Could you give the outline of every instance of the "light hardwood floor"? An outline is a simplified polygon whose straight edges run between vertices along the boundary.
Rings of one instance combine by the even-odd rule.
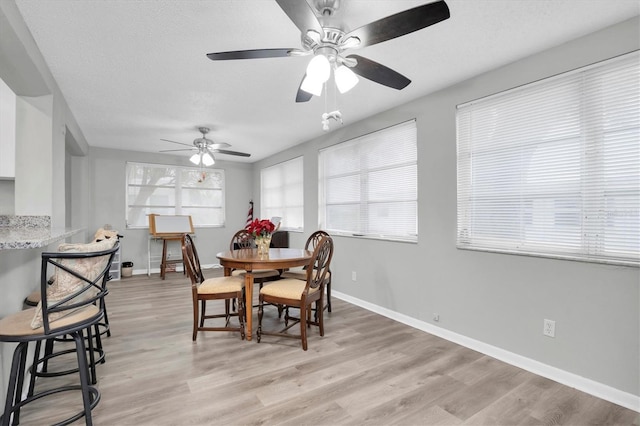
[[[309,351],[302,351],[299,341],[265,336],[260,344],[241,340],[238,334],[223,332],[201,332],[196,343],[191,342],[191,298],[189,280],[180,273],[169,273],[163,282],[157,276],[136,276],[111,283],[107,300],[112,336],[104,339],[108,362],[98,366],[99,383],[102,399],[93,412],[95,425],[251,425],[274,424],[297,425],[458,425],[640,425],[638,413],[599,399],[352,305],[334,298],[332,313],[325,317],[325,337],[320,337],[315,327],[309,333]],[[33,403],[23,409],[21,420],[24,425],[48,424],[79,408],[79,393],[68,392]],[[38,389],[78,380],[73,375],[60,378],[38,379]],[[264,319],[272,326],[278,321],[275,308],[267,307]],[[206,276],[220,275],[220,270],[208,270]],[[55,361],[61,369],[69,361],[60,359]]]

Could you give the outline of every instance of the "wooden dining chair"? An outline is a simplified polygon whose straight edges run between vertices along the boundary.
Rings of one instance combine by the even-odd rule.
[[[198,331],[238,331],[241,335],[241,339],[245,339],[244,314],[244,279],[232,276],[226,277],[204,278],[196,248],[190,235],[185,233],[182,237],[182,250],[184,266],[191,281],[192,287],[193,315],[193,327],[192,340],[196,341]],[[207,315],[206,310],[206,303],[210,300],[224,300],[225,313]],[[224,326],[211,326],[205,327],[204,322],[208,319],[215,319],[224,317],[225,321]],[[231,302],[234,298],[238,300],[238,308],[236,313],[231,311]],[[230,321],[235,315],[239,321],[239,326],[231,326]]]
[[[301,339],[303,350],[307,351],[307,324],[315,325],[319,327],[320,336],[324,336],[323,310],[323,303],[326,280],[333,253],[333,239],[328,236],[323,236],[316,246],[311,260],[306,269],[306,281],[293,278],[285,278],[265,286],[260,291],[258,317],[257,343],[259,343],[263,335],[268,335]],[[299,308],[300,314],[298,318],[291,317],[287,308],[285,316],[285,326],[282,330],[275,332],[262,330],[263,308],[266,303]],[[285,332],[298,323],[300,324],[300,335],[295,335]],[[312,322],[307,314],[315,302],[316,319]]]
[[[235,233],[230,242],[230,250],[251,249],[256,248],[255,239],[246,229],[241,229]],[[261,289],[265,283],[281,279],[281,272],[283,271],[274,269],[257,269],[252,271],[255,283],[259,285],[259,289]],[[231,272],[231,276],[239,276],[244,278],[246,270],[236,269]],[[279,306],[279,317],[282,313],[282,308]]]
[[[314,251],[317,245],[323,237],[329,237],[329,235],[326,231],[318,230],[311,234],[308,238],[305,244],[305,249],[307,250]],[[306,267],[301,268],[291,269],[282,273],[282,278],[294,278],[302,280],[306,280]],[[330,268],[327,273],[325,286],[326,294],[326,303],[323,308],[331,312],[331,286],[332,274]]]
[[[230,242],[230,250],[249,249],[256,248],[255,239],[247,230],[243,229],[235,233]],[[274,269],[264,269],[262,270],[253,270],[252,273],[254,277],[254,282],[260,284],[260,289],[265,282],[276,280],[280,278],[281,271]],[[232,271],[232,276],[244,276],[246,271],[237,269]]]

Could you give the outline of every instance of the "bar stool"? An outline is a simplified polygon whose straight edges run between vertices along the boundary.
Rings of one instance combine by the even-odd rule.
[[[40,295],[40,291],[38,290],[39,291],[34,291],[32,292],[25,298],[23,303],[25,307],[35,307],[37,306],[39,302],[41,297]]]
[[[77,373],[79,368],[73,368],[61,371],[49,372],[49,361],[55,358],[76,352],[75,348],[61,350],[54,352],[54,343],[71,342],[75,340],[70,336],[64,335],[45,340],[45,348],[43,356],[40,357],[42,341],[37,341],[32,364],[29,370],[31,376],[31,380],[29,388],[29,395],[33,394],[36,377],[57,377],[65,375]],[[106,334],[109,338],[111,334],[106,305],[103,298],[100,302],[104,313],[104,319],[93,327],[96,329],[91,337],[95,339],[95,345],[93,345],[94,357],[94,364],[105,363],[105,355],[102,345],[101,335]],[[29,294],[25,299],[23,303],[26,309],[38,306],[41,299],[41,292],[38,290]],[[97,377],[95,373],[95,365],[91,365],[91,384],[97,384]],[[53,284],[53,279],[49,279],[48,284]],[[110,275],[107,280],[111,279]],[[85,339],[89,338],[88,334]],[[37,368],[42,365],[40,369]]]
[[[53,352],[54,342],[74,342],[72,337],[65,335],[46,340],[44,356],[40,357],[42,341],[37,341],[32,364],[29,370],[31,378],[28,395],[32,395],[34,391],[35,381],[36,377],[55,377],[77,373],[79,368],[74,368],[62,371],[58,371],[52,372],[48,371],[48,364],[51,359],[76,352],[75,348]],[[110,334],[108,320],[106,316],[106,304],[104,307],[105,318],[103,322],[96,324],[95,335],[96,343],[93,349],[98,356],[94,363],[104,363],[105,357],[101,341],[101,335],[106,333]],[[25,309],[37,307],[41,299],[41,292],[37,290],[30,293],[25,299],[23,303]],[[97,383],[97,377],[92,373],[91,380],[92,385]],[[51,285],[54,280],[50,279],[47,284]],[[107,329],[101,330],[98,328],[103,326]],[[37,369],[42,363],[42,369]],[[85,339],[90,338],[85,335]]]
[[[0,342],[18,343],[13,355],[4,409],[0,422],[4,426],[19,424],[20,411],[23,406],[37,399],[65,391],[80,390],[82,395],[83,407],[81,411],[69,418],[58,423],[64,426],[84,417],[87,425],[92,425],[91,410],[97,405],[100,399],[99,390],[89,384],[89,367],[85,345],[84,332],[88,335],[89,356],[93,359],[93,347],[92,328],[104,318],[104,311],[100,302],[107,293],[106,284],[109,270],[118,246],[117,240],[106,240],[98,243],[79,245],[68,244],[65,251],[42,253],[41,274],[41,304],[37,307],[24,310],[8,316],[0,320]],[[22,393],[26,369],[27,348],[30,342],[39,342],[65,335],[71,336],[75,344],[80,384],[62,386],[29,395],[22,400]],[[47,269],[56,266],[56,282],[50,287],[47,283]]]
[[[55,342],[73,342],[73,338],[65,335],[46,340],[44,355],[40,358],[41,341],[37,341],[33,362],[30,368],[31,380],[29,391],[29,395],[33,394],[33,389],[36,377],[56,377],[71,374],[78,372],[78,368],[52,372],[48,371],[48,364],[51,359],[68,354],[75,353],[75,348],[53,352]],[[111,334],[106,304],[104,298],[100,301],[104,314],[104,320],[98,323],[95,327],[95,331],[93,337],[97,340],[93,350],[97,356],[95,363],[105,363],[105,354],[102,348],[101,336],[105,335],[110,338]],[[108,239],[116,239],[119,241],[123,236],[116,231],[101,228],[95,233],[93,243],[96,243]],[[41,298],[41,293],[39,289],[31,293],[24,299],[24,307],[33,307],[37,306]],[[97,384],[97,378],[95,372],[95,364],[90,367],[92,372],[91,383]],[[48,285],[54,284],[55,276],[51,276],[48,280]],[[111,280],[111,276],[108,276],[106,281]],[[42,368],[38,369],[39,364],[42,364]]]

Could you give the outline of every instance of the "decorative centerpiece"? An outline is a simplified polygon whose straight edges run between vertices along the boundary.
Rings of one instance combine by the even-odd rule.
[[[255,239],[259,255],[267,255],[269,251],[269,247],[271,242],[272,233],[276,230],[276,226],[268,219],[256,219],[251,222],[247,228],[247,230]]]

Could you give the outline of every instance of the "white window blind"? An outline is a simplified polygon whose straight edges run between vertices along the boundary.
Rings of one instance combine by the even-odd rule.
[[[298,157],[293,159],[261,170],[261,218],[282,217],[281,229],[286,230],[303,230],[304,209],[303,206],[304,201],[303,197],[304,191],[303,168],[303,157]]]
[[[224,198],[225,179],[224,170],[218,169],[202,169],[164,165],[127,162],[126,175],[127,186],[126,199],[127,204],[126,217],[127,228],[148,228],[148,214],[153,213],[163,215],[191,215],[194,226],[223,226],[225,221],[224,206]]]
[[[417,241],[417,138],[416,121],[412,120],[323,149],[319,153],[319,209],[320,227],[335,235],[351,235],[405,241]]]
[[[640,57],[636,52],[459,106],[457,113],[458,216],[457,221],[457,246],[462,248],[536,255],[599,262],[639,265],[640,251]]]

